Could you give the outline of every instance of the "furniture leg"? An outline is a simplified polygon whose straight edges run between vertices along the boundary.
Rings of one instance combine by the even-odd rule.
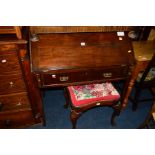
[[[43,89],[41,92],[42,97],[45,98],[45,91]]]
[[[114,110],[112,114],[111,121],[111,125],[114,126],[116,125],[115,120],[116,116],[119,116],[120,112],[120,108],[114,108]]]
[[[67,109],[69,105],[70,104],[66,101],[65,105],[64,103],[64,108]]]
[[[69,106],[69,96],[68,96],[66,91],[68,90],[64,89],[64,94],[66,101],[65,105],[64,106],[64,107],[66,110]]]
[[[138,88],[135,94],[132,106],[132,110],[135,111],[137,110],[138,106],[138,102],[141,90],[142,89]]]
[[[142,129],[146,127],[147,125],[148,127],[148,124],[152,117],[152,116],[149,112],[149,114],[145,120],[138,128],[138,129]]]
[[[142,129],[148,126],[149,121],[152,119],[153,119],[153,115],[152,115],[155,111],[155,102],[154,102],[149,112],[149,113],[144,121],[138,128],[138,129]]]
[[[122,105],[122,109],[124,109],[127,105],[129,96],[130,96],[132,89],[135,83],[136,78],[137,78],[139,73],[141,69],[143,64],[140,63],[142,62],[137,62],[136,66],[134,67],[132,73],[130,77],[130,81],[129,79],[127,90],[124,91],[126,91],[123,95]]]
[[[71,110],[70,117],[72,124],[72,128],[75,129],[76,129],[77,118],[78,119],[80,117],[81,113],[78,113],[73,110]]]

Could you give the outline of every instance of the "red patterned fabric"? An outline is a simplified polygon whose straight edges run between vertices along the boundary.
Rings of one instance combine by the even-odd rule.
[[[106,83],[96,84],[83,85],[77,86],[69,86],[68,89],[71,97],[72,103],[74,106],[78,106],[88,104],[94,102],[100,101],[113,100],[118,100],[120,97],[119,93],[117,91],[111,83],[107,82]]]

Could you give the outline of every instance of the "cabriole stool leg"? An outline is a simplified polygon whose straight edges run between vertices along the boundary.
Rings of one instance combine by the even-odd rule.
[[[75,129],[76,128],[77,120],[80,116],[81,114],[82,113],[78,113],[73,110],[72,109],[70,113],[70,117],[72,124],[72,128]]]

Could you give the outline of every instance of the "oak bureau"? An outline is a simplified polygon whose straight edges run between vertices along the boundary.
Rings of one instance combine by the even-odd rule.
[[[120,32],[122,33],[114,32],[80,32],[78,33],[53,33],[39,34],[31,39],[30,48],[31,66],[31,70],[38,82],[38,86],[41,88],[62,87],[70,85],[74,85],[100,82],[109,81],[116,81],[124,79],[128,81],[133,67],[135,63],[134,54],[131,41],[128,37],[127,32]],[[122,101],[126,90],[127,90],[128,83],[126,82],[122,96]]]

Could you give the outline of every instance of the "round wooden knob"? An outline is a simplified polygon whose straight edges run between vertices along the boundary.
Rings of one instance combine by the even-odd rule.
[[[10,84],[11,88],[14,84],[12,81],[8,83]]]
[[[3,64],[7,62],[7,61],[8,60],[5,59],[1,60],[1,64],[2,62]]]
[[[15,105],[20,106],[22,105],[21,102],[19,102]]]

